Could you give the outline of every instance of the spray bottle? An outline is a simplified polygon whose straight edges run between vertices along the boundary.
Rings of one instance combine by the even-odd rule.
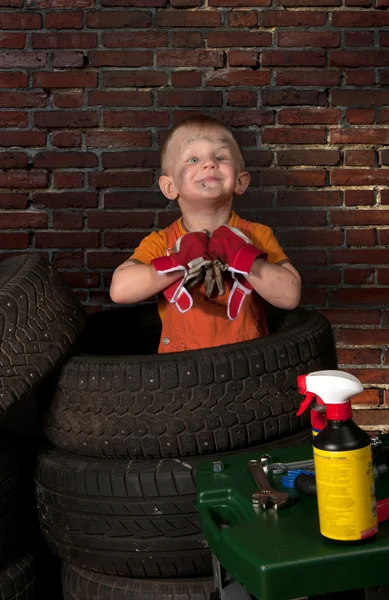
[[[296,414],[296,416],[300,416],[306,409],[311,404],[311,420],[312,436],[314,437],[323,429],[326,424],[326,409],[325,404],[319,396],[307,391],[306,384],[306,375],[300,375],[297,380],[298,392],[305,395],[305,399],[301,404],[299,409]]]
[[[320,527],[321,534],[328,539],[349,543],[373,539],[378,530],[372,455],[369,435],[359,428],[352,420],[351,397],[363,391],[363,386],[357,378],[343,371],[325,370],[303,375],[306,392],[321,398],[327,409],[327,423],[313,440]]]

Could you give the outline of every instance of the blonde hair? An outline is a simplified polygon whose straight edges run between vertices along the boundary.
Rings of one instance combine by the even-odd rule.
[[[238,143],[231,131],[224,125],[215,118],[211,116],[200,114],[197,115],[189,116],[170,130],[167,137],[164,142],[161,149],[161,163],[162,173],[166,174],[166,167],[167,157],[169,150],[169,146],[174,135],[181,129],[197,128],[201,130],[212,127],[213,128],[219,128],[224,130],[229,136],[233,142],[238,153],[238,158],[240,162],[240,167],[243,171],[245,167],[243,157]]]

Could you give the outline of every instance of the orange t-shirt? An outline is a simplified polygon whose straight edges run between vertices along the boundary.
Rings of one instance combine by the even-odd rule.
[[[144,238],[140,244],[136,249],[130,259],[135,259],[145,264],[150,264],[152,259],[166,256],[168,248],[167,235],[168,228],[162,230],[153,232]],[[253,229],[252,242],[254,246],[263,250],[268,254],[268,262],[275,264],[289,259],[283,251],[276,238],[271,228],[259,223],[253,223]],[[236,213],[232,211],[228,226],[241,229],[242,222],[249,223],[239,217]],[[167,300],[161,294],[158,309],[162,321],[166,312]],[[181,217],[174,224],[181,235],[185,235],[188,231],[184,228]],[[225,294],[226,306],[229,298]]]

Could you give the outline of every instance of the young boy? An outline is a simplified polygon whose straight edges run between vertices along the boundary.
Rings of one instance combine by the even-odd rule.
[[[109,291],[114,302],[128,304],[140,302],[161,292],[158,308],[162,323],[162,332],[158,353],[173,352],[216,346],[253,339],[268,334],[262,299],[280,308],[293,309],[299,304],[301,288],[300,276],[280,247],[271,229],[264,225],[243,220],[231,210],[233,197],[244,193],[250,182],[239,147],[231,132],[214,118],[202,115],[187,119],[171,130],[163,146],[161,154],[162,172],[159,182],[163,194],[170,200],[176,200],[183,216],[165,229],[153,232],[144,239],[131,257],[115,270]],[[187,290],[187,284],[198,280],[215,261],[225,265],[223,275],[225,290],[222,295],[214,293],[208,298],[203,280]]]

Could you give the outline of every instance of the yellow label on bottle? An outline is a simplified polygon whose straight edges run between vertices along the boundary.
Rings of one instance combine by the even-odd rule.
[[[371,447],[367,446],[361,449],[339,452],[333,452],[321,450],[314,448],[315,470],[317,489],[320,526],[320,530],[323,536],[336,540],[354,541],[367,538],[375,534],[378,530],[374,477],[372,460]]]

